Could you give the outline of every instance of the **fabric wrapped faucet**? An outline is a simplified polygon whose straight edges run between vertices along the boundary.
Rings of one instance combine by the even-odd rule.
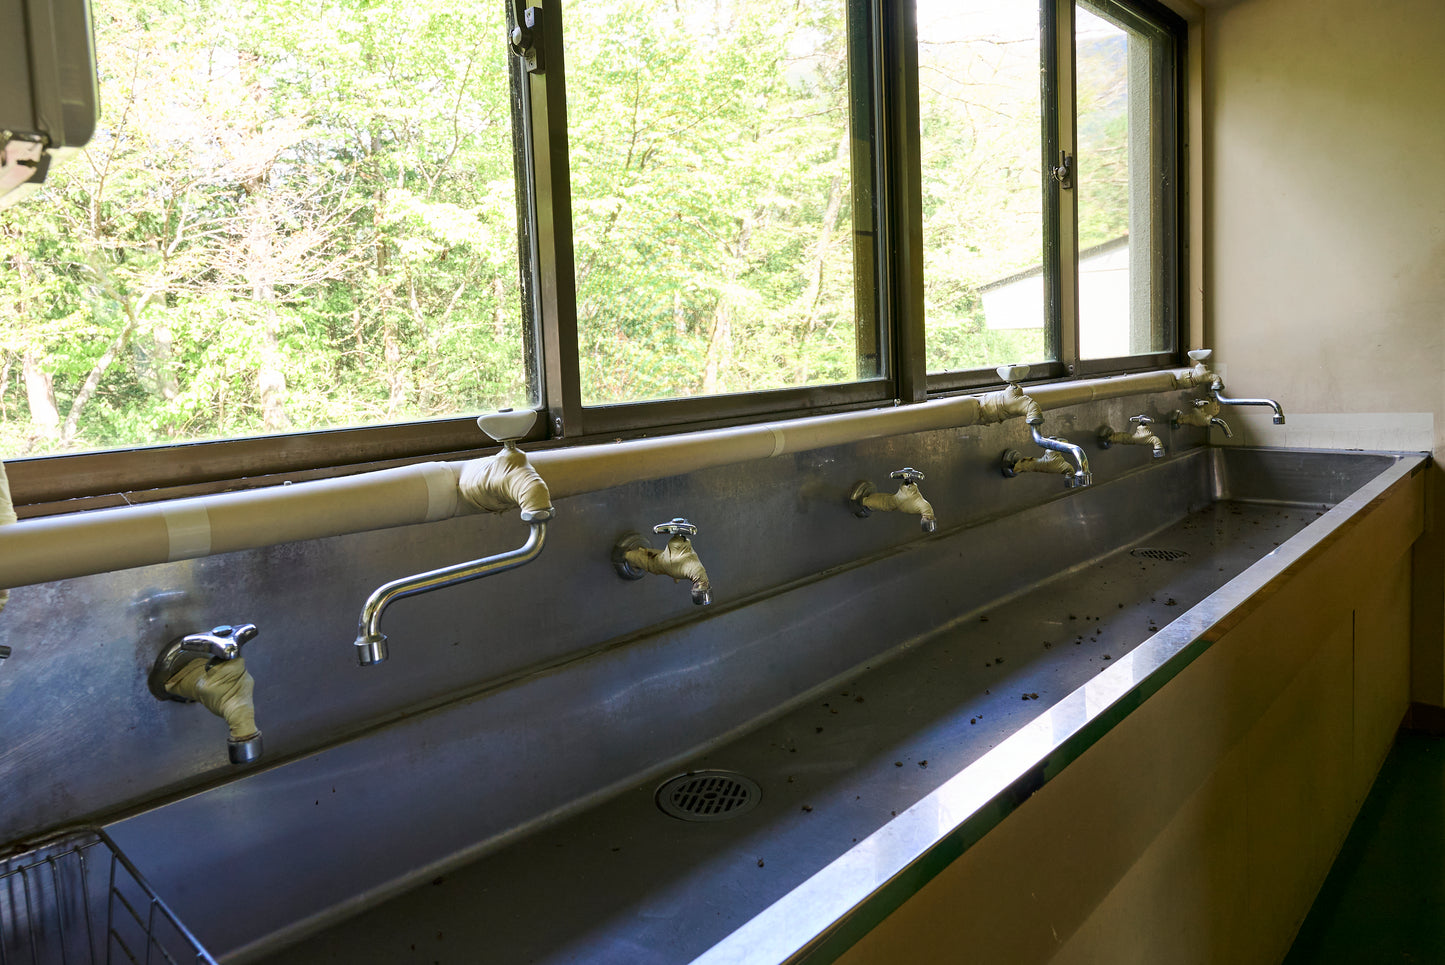
[[[260,633],[254,624],[216,626],[208,631],[189,634],[171,642],[157,658],[148,679],[149,689],[159,699],[188,703],[197,702],[225,721],[229,729],[228,756],[232,764],[250,763],[262,755],[262,735],[256,724],[254,706],[254,678],[247,670],[241,652],[242,647]]]

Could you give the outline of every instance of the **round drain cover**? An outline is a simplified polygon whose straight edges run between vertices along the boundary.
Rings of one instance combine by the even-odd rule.
[[[1136,548],[1130,551],[1131,556],[1163,561],[1174,561],[1186,558],[1189,554],[1184,551],[1155,548]]]
[[[753,781],[739,774],[718,770],[690,772],[671,779],[659,787],[656,793],[656,800],[660,809],[671,816],[684,820],[702,822],[728,819],[742,815],[755,807],[761,799],[761,788]]]

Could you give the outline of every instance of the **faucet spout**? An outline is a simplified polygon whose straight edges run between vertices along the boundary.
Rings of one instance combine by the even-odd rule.
[[[531,562],[541,553],[545,540],[547,519],[550,515],[550,510],[546,518],[530,520],[528,538],[521,547],[507,552],[394,580],[379,587],[368,598],[361,612],[355,644],[360,665],[367,666],[383,662],[389,655],[386,635],[381,632],[381,620],[386,609],[397,600],[493,575]]]
[[[506,409],[479,417],[476,423],[485,433],[503,445],[501,451],[490,457],[471,461],[461,468],[458,478],[458,494],[478,509],[498,513],[514,508],[520,509],[520,519],[529,524],[528,540],[518,549],[397,579],[379,586],[367,599],[360,614],[355,644],[359,665],[368,666],[384,662],[389,655],[387,639],[380,629],[382,616],[389,605],[396,600],[463,583],[512,569],[536,559],[544,546],[547,523],[554,515],[547,486],[515,443],[527,433],[536,420],[535,411]]]
[[[1225,438],[1232,438],[1232,432],[1228,424],[1221,418],[1216,416],[1209,419],[1209,424],[1218,428],[1223,432]]]
[[[1031,433],[1035,442],[1045,450],[1042,457],[1024,457],[1018,450],[1010,449],[1003,453],[1000,466],[1003,476],[1011,478],[1023,472],[1035,472],[1055,474],[1065,476],[1065,487],[1072,488],[1091,485],[1092,475],[1086,455],[1081,448],[1058,438],[1042,436],[1036,425],[1030,425]]]
[[[1272,423],[1278,425],[1285,424],[1285,416],[1279,403],[1269,399],[1230,398],[1223,395],[1223,383],[1217,380],[1211,386],[1210,391],[1220,405],[1239,406],[1260,406],[1272,408],[1273,414]]]
[[[1092,475],[1087,457],[1083,449],[1061,438],[1044,436],[1039,430],[1038,425],[1030,423],[1030,430],[1033,441],[1042,448],[1055,452],[1072,459],[1074,464],[1072,471],[1066,478],[1066,485],[1070,488],[1092,485]]]

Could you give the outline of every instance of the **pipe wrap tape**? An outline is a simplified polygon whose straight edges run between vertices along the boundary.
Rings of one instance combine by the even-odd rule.
[[[204,505],[193,504],[187,505],[180,504],[163,506],[162,511],[168,538],[168,562],[209,555],[211,548],[211,525],[208,512]]]
[[[773,448],[770,454],[770,458],[779,456],[785,449],[786,443],[786,437],[784,431],[780,427],[770,424],[766,426],[771,433],[773,440]]]
[[[455,515],[458,503],[458,479],[456,471],[445,464],[433,462],[424,464],[420,467],[427,490],[427,505],[425,522],[432,522],[450,518]]]

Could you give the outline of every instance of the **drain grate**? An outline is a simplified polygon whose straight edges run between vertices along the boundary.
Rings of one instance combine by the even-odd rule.
[[[1162,561],[1176,561],[1186,558],[1190,555],[1184,551],[1156,548],[1136,548],[1130,551],[1131,556]]]
[[[760,801],[761,789],[755,782],[737,773],[716,770],[687,773],[671,779],[660,786],[656,793],[657,804],[664,813],[683,820],[699,822],[717,821],[737,817],[753,809]]]

